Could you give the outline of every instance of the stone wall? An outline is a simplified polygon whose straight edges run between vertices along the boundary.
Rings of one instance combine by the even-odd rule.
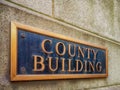
[[[30,0],[0,0],[0,90],[85,90],[111,90],[119,90],[120,88],[120,70],[119,66],[120,62],[120,36],[119,38],[120,32],[120,1],[118,0]],[[96,45],[103,46],[107,47],[109,52],[108,53],[108,76],[107,78],[89,79],[85,79],[63,80],[41,81],[37,81],[15,82],[11,82],[10,79],[10,25],[11,21],[16,21],[23,24],[28,25],[39,28],[44,30],[53,32],[57,33],[80,40],[88,42]]]

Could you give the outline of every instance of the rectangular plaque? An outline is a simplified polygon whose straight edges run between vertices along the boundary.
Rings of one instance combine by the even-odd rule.
[[[14,22],[12,22],[11,25],[11,81],[15,81],[32,80],[41,80],[60,79],[66,79],[85,78],[94,78],[107,77],[108,75],[108,67],[107,52],[107,48],[94,45],[93,45],[83,41],[77,40],[73,38],[67,37],[60,34],[53,33],[48,31],[39,29],[29,26]]]

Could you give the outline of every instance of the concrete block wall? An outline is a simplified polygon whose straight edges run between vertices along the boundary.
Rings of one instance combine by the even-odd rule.
[[[0,90],[119,90],[120,88],[120,67],[119,69],[120,61],[120,36],[119,38],[120,32],[120,1],[118,0],[0,0]],[[108,56],[108,71],[109,73],[108,78],[88,79],[63,80],[43,81],[38,81],[16,82],[11,82],[10,79],[10,25],[11,21],[16,21],[20,23],[28,25],[39,28],[44,30],[53,32],[61,34],[70,37],[88,42],[96,45],[103,46],[107,47],[109,51]]]

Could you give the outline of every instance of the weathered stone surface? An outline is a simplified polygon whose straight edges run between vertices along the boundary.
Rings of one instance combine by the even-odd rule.
[[[94,23],[93,21],[94,25],[94,29],[93,27],[94,31],[95,31],[101,34],[103,34],[109,37],[115,37],[115,30],[113,30],[113,25],[114,15],[113,17],[114,13],[114,4],[113,0],[94,0],[94,14],[93,19],[94,17]]]
[[[55,22],[30,14],[27,13],[18,9],[13,8],[2,4],[0,4],[0,89],[7,90],[39,90],[37,89],[44,90],[57,90],[55,89],[62,90],[70,90],[90,88],[97,87],[105,86],[109,85],[120,84],[120,68],[118,68],[120,64],[119,56],[120,52],[120,46],[101,39],[95,37],[90,35],[68,27],[64,25],[59,24]],[[108,68],[109,66],[109,74],[108,78],[90,79],[81,79],[67,80],[63,80],[45,81],[40,81],[14,82],[10,82],[10,25],[11,21],[16,21],[20,23],[28,25],[42,29],[46,31],[46,32],[49,31],[61,34],[66,36],[85,41],[89,43],[95,44],[100,46],[104,46],[108,48],[109,52],[108,56],[109,63]]]
[[[26,7],[28,7],[36,11],[41,12],[48,15],[52,15],[52,0],[10,0],[18,4],[20,4]]]
[[[120,41],[120,37],[118,37],[118,36],[120,32],[120,28],[119,30],[114,29],[114,27],[118,28],[119,26],[117,23],[117,27],[114,23],[114,18],[116,18],[117,21],[118,16],[119,18],[118,11],[115,12],[117,14],[116,17],[114,15],[114,7],[119,7],[120,6],[119,4],[116,6],[115,1],[117,2],[119,2],[119,0],[116,1],[117,0],[55,0],[55,17],[64,21],[71,24],[79,27],[82,28],[86,29],[91,32],[94,32],[100,35],[104,36]],[[118,21],[115,22],[118,23]],[[119,10],[118,8],[117,10]]]
[[[54,7],[55,11],[55,17],[56,17],[62,20],[73,24],[77,26],[79,26],[86,27],[91,29],[93,26],[93,0],[54,0],[55,4],[54,2],[55,7],[54,5],[55,9]]]
[[[120,42],[119,36],[120,38],[120,0],[114,0],[114,29],[116,36],[117,40],[118,38]]]
[[[88,90],[120,90],[120,85],[116,85],[114,86],[104,87],[100,88],[90,89]]]

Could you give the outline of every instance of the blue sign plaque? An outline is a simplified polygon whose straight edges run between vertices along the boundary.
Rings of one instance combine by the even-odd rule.
[[[82,78],[90,78],[107,77],[108,75],[108,71],[107,50],[105,47],[101,47],[97,46],[81,41],[58,34],[57,34],[50,32],[44,30],[44,31],[33,27],[13,22],[15,23],[11,23],[11,81],[33,80],[40,80],[59,79],[63,79]]]

